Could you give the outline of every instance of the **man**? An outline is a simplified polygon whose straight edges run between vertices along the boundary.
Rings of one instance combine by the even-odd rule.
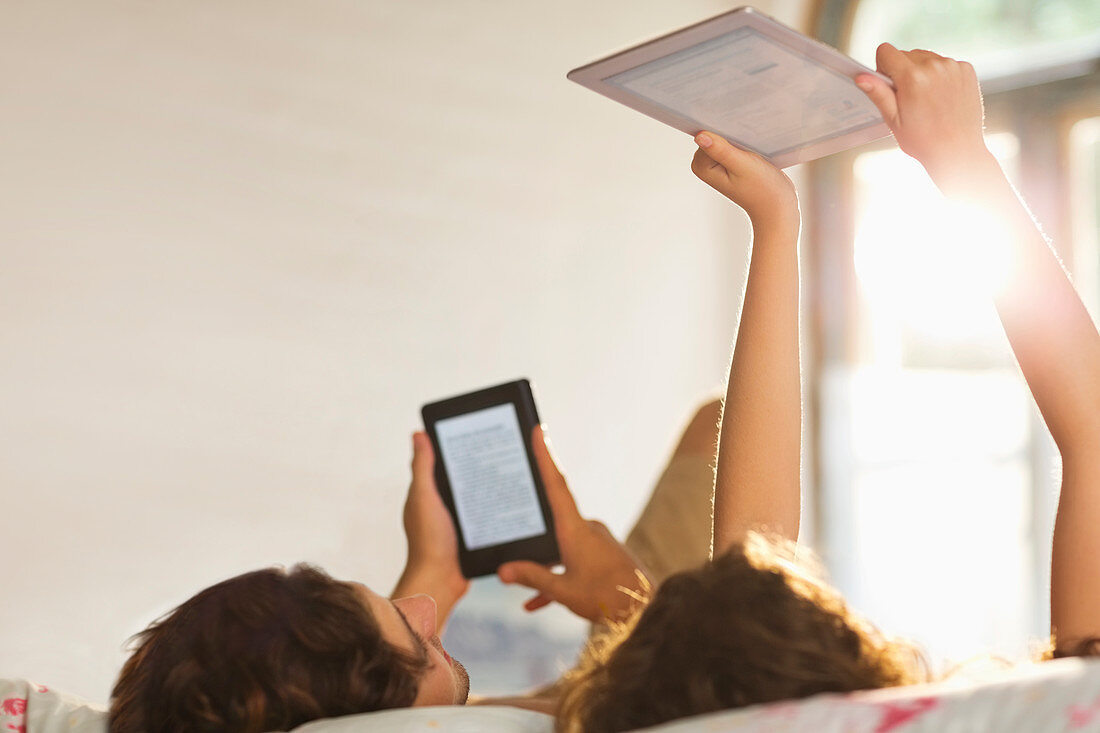
[[[357,583],[335,580],[316,567],[273,568],[240,575],[205,589],[135,637],[135,647],[111,694],[110,731],[285,731],[314,719],[409,706],[465,704],[470,690],[466,670],[443,649],[439,636],[453,607],[469,587],[459,568],[457,534],[434,483],[434,454],[425,433],[413,435],[412,479],[403,514],[408,547],[407,563],[390,600]],[[625,616],[645,583],[631,554],[601,523],[583,519],[550,453],[541,427],[531,437],[553,515],[564,568],[560,575],[536,564],[522,561],[505,564],[498,571],[503,582],[524,584],[539,593],[524,605],[530,611],[556,601],[596,624]],[[632,537],[640,553],[661,562],[657,533],[672,536],[676,547],[694,548],[659,571],[660,575],[704,560],[709,546],[710,498],[718,406],[711,402],[696,415]],[[551,697],[481,701],[553,712],[555,700]]]

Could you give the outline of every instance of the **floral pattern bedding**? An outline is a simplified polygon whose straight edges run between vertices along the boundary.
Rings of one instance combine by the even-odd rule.
[[[0,680],[0,733],[107,733],[105,708],[88,702],[77,697],[60,693],[46,686],[23,680]]]
[[[994,731],[1006,733],[1100,733],[1100,662],[1069,659],[1017,668],[977,683],[959,679],[935,684],[841,695],[823,695],[797,702],[789,702],[695,717],[650,729],[654,733],[939,733],[943,731]],[[297,730],[303,733],[456,733],[498,731],[509,733],[553,733],[552,718],[511,708],[472,707],[458,708],[425,708],[403,711],[389,711],[310,723]],[[25,680],[0,680],[0,733],[107,733],[104,708]]]

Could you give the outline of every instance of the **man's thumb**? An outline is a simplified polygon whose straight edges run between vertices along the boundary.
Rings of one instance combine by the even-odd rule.
[[[414,433],[412,437],[413,455],[411,462],[413,485],[430,485],[434,480],[434,455],[430,440],[425,432],[419,431]]]

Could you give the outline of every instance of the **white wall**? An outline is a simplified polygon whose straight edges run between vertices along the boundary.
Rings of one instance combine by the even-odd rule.
[[[103,701],[122,660],[124,639],[196,590],[227,575],[271,564],[309,560],[387,591],[405,558],[398,516],[407,480],[408,440],[424,401],[523,375],[536,380],[543,412],[583,510],[623,531],[634,517],[684,417],[723,377],[742,279],[747,228],[739,215],[689,174],[690,139],[566,81],[564,72],[605,53],[732,7],[713,0],[516,3],[446,0],[418,2],[232,0],[7,2],[0,4],[0,474],[4,511],[0,581],[0,675],[32,678]]]

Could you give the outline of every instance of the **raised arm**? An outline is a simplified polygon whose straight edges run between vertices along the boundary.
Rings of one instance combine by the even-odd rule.
[[[1054,536],[1051,597],[1052,634],[1060,651],[1072,650],[1085,640],[1100,637],[1100,336],[1056,256],[985,145],[982,136],[982,101],[973,67],[926,51],[902,52],[885,43],[878,52],[879,70],[893,79],[897,92],[871,75],[856,80],[882,112],[901,149],[922,163],[934,182],[947,197],[985,212],[974,216],[997,216],[1009,278],[996,300],[1000,318],[1024,376],[1062,456],[1062,485]]]
[[[796,540],[800,514],[801,398],[800,394],[798,237],[801,218],[792,181],[763,158],[732,146],[718,135],[704,132],[695,137],[699,147],[691,167],[698,177],[747,211],[753,228],[753,243],[740,320],[730,369],[719,442],[714,503],[713,554],[718,556],[752,530],[764,530]]]

